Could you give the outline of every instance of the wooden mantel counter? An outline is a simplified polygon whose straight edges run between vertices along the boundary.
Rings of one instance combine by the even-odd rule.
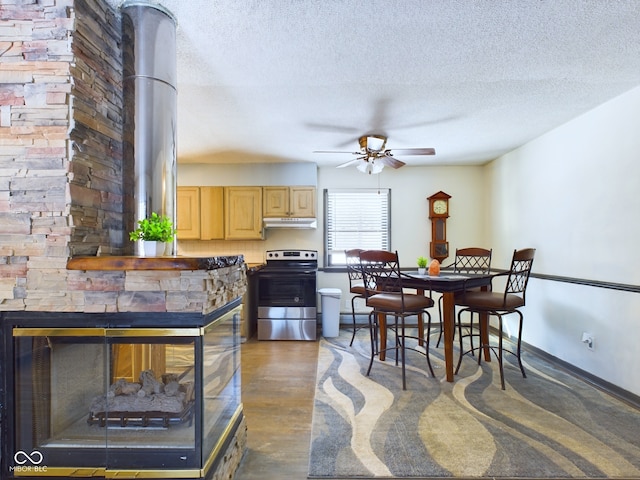
[[[177,256],[148,257],[132,256],[93,256],[75,257],[68,260],[67,265],[67,270],[78,270],[93,271],[97,270],[110,271],[151,270],[212,270],[237,265],[244,264],[244,255],[234,256],[195,257]]]
[[[64,298],[68,305],[61,306],[60,300],[56,296],[55,308],[92,313],[138,312],[171,312],[176,313],[197,312],[206,316],[245,294],[247,286],[247,269],[243,255],[198,257],[184,256],[143,257],[139,256],[78,256],[67,260],[67,294]]]

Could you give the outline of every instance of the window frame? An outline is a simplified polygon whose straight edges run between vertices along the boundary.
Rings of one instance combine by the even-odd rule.
[[[346,257],[343,261],[339,261],[340,256],[338,254],[338,261],[335,260],[336,253],[351,248],[361,248],[391,250],[392,241],[391,236],[391,188],[326,188],[323,190],[324,214],[324,232],[323,236],[324,262],[324,269],[342,269],[346,268]],[[329,208],[330,194],[362,195],[364,197],[368,197],[373,194],[377,195],[386,194],[386,232],[380,231],[380,240],[377,245],[368,244],[364,246],[361,242],[354,241],[358,245],[349,245],[344,248],[329,249],[330,234],[334,231],[330,231],[329,226],[330,222],[329,215],[333,213]],[[363,202],[371,199],[365,198],[354,198],[359,202]],[[384,240],[386,235],[386,246]],[[384,224],[384,220],[380,223]]]

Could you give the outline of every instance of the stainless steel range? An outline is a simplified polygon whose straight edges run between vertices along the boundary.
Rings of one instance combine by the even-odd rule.
[[[266,265],[258,273],[258,313],[257,326],[258,340],[316,340],[317,322],[316,278],[317,270],[317,251],[311,250],[271,250],[266,252]]]

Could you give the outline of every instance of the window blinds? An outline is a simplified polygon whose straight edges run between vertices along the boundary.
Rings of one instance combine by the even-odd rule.
[[[330,189],[325,190],[326,240],[325,244],[327,255],[328,265],[341,265],[345,263],[344,250],[354,248],[390,250],[390,189],[368,189],[338,190]]]

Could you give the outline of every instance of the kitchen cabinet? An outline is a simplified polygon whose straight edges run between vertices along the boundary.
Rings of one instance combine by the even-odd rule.
[[[263,239],[262,218],[262,204],[263,198],[262,187],[224,187],[225,239],[232,240]]]
[[[176,235],[179,240],[205,240],[224,239],[224,187],[177,187],[177,212]]]
[[[177,209],[176,235],[179,240],[195,239],[199,239],[201,231],[200,214],[200,187],[177,187]]]
[[[224,209],[224,187],[200,187],[200,240],[211,240],[224,239],[225,234],[224,227],[224,220],[225,216]]]
[[[267,218],[295,217],[296,218],[311,218],[315,217],[315,204],[316,202],[315,187],[303,186],[294,186],[290,187],[282,186],[274,186],[272,187],[263,187],[263,216]]]

